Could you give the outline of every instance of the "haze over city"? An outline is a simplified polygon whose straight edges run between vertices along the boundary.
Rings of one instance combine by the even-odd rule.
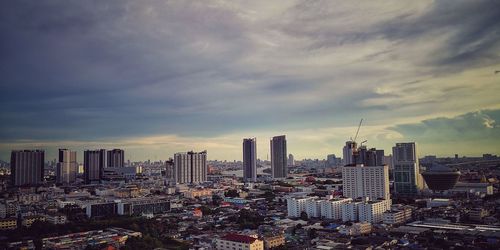
[[[105,148],[124,148],[129,160],[166,159],[179,151],[208,150],[210,159],[241,160],[241,138],[257,137],[257,156],[265,160],[269,152],[269,137],[286,133],[289,151],[297,158],[324,158],[331,153],[339,155],[346,140],[353,136],[360,118],[365,120],[358,136],[373,146],[388,150],[398,141],[417,141],[420,154],[480,156],[484,153],[500,154],[500,103],[498,98],[500,91],[500,27],[500,4],[495,1],[373,1],[356,4],[340,1],[230,1],[108,1],[98,4],[92,1],[5,1],[0,4],[0,118],[0,159],[8,161],[11,149],[41,148],[46,150],[48,159],[56,158],[57,148],[70,148],[79,152],[79,160],[84,149]]]

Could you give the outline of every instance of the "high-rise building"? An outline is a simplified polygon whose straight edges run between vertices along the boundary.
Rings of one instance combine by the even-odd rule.
[[[376,165],[379,166],[384,165],[384,162],[385,154],[384,150],[376,149],[375,148],[376,156]]]
[[[272,138],[270,142],[271,154],[271,160],[272,178],[286,178],[288,173],[287,162],[287,148],[285,134],[280,136],[276,136]]]
[[[190,151],[185,153],[176,153],[174,156],[174,178],[177,183],[201,183],[207,181],[207,174],[208,170],[206,161],[207,161],[207,151],[197,152]]]
[[[330,154],[328,155],[327,156],[327,166],[331,167],[334,166],[341,166],[342,164],[342,159],[335,156],[337,155],[334,154]]]
[[[345,166],[342,168],[343,194],[346,197],[355,199],[367,197],[371,200],[384,199],[386,200],[390,198],[389,181],[389,171],[387,165],[379,166],[369,166],[358,165],[354,166]]]
[[[125,164],[124,157],[124,150],[120,149],[112,149],[114,150],[107,151],[107,167],[124,167],[124,162]]]
[[[15,150],[11,152],[11,178],[13,186],[34,186],[39,185],[43,183],[44,169],[44,158],[45,154],[43,150]]]
[[[243,178],[245,182],[256,182],[257,174],[257,168],[256,145],[256,138],[246,138],[248,139],[243,139]]]
[[[103,173],[106,163],[106,149],[101,149],[99,150],[88,150],[84,151],[84,173],[85,181],[87,184],[99,182],[102,178]]]
[[[419,168],[419,163],[418,161],[416,144],[413,141],[408,143],[398,143],[392,148],[393,154],[394,180],[394,184],[395,192],[401,194],[416,194],[423,187],[423,183]]]
[[[69,184],[75,182],[78,169],[78,165],[76,159],[76,151],[71,151],[67,149],[59,149],[59,160],[57,164],[56,176],[56,180],[58,184]]]
[[[288,166],[294,166],[295,164],[295,162],[293,154],[289,154],[288,157]]]
[[[343,148],[343,155],[344,165],[348,165],[355,164],[354,159],[355,152],[357,151],[357,146],[356,142],[352,141],[347,141],[345,146]]]

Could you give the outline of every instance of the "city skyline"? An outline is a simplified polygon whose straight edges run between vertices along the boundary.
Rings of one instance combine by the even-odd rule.
[[[84,149],[118,148],[126,150],[126,160],[166,160],[177,152],[207,150],[209,159],[241,160],[241,138],[257,137],[258,158],[265,159],[270,154],[267,139],[278,134],[287,134],[287,150],[297,158],[325,158],[329,154],[342,155],[342,147],[355,133],[359,119],[365,119],[358,136],[370,145],[388,151],[397,142],[417,142],[420,155],[454,156],[479,156],[485,153],[500,154],[500,103],[497,98],[500,91],[500,35],[497,31],[500,21],[500,4],[492,1],[463,1],[373,2],[356,5],[333,1],[272,3],[256,1],[250,3],[204,1],[192,3],[184,2],[122,1],[99,4],[88,2],[59,1],[57,5],[42,1],[35,3],[17,1],[0,3],[0,31],[2,35],[0,67],[0,159],[8,161],[11,150],[40,149],[47,151],[46,159],[57,159],[57,148],[67,148],[78,153],[78,162],[82,162]]]

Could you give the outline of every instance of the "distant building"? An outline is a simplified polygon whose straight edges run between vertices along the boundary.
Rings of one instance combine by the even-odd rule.
[[[391,210],[384,212],[383,217],[383,222],[384,224],[393,225],[398,225],[403,224],[407,222],[412,219],[412,209],[406,207],[399,209],[395,210]]]
[[[357,236],[371,233],[372,229],[372,225],[370,223],[366,222],[362,222],[358,223],[355,223],[350,226],[343,225],[339,227],[339,233],[344,235],[353,236]]]
[[[216,249],[219,250],[232,250],[236,249],[255,250],[263,250],[264,248],[264,242],[256,238],[244,235],[236,234],[228,234],[228,235],[216,240]]]
[[[107,151],[107,167],[124,167],[125,165],[124,154],[124,150],[120,149],[115,149]]]
[[[275,235],[263,236],[264,245],[264,249],[270,249],[284,245],[285,245],[285,238],[284,234],[279,234]]]
[[[35,186],[43,184],[44,171],[44,167],[45,161],[44,162],[45,152],[42,150],[16,150],[11,152],[11,178],[13,186]]]
[[[354,159],[355,152],[357,151],[357,146],[356,142],[352,141],[347,141],[345,146],[343,148],[343,155],[344,165],[348,165],[355,164]]]
[[[306,211],[307,203],[309,201],[314,201],[318,198],[316,197],[304,197],[298,198],[292,197],[287,199],[287,213],[289,217],[300,217],[301,213]]]
[[[390,199],[389,180],[389,175],[388,166],[369,166],[358,165],[354,166],[344,166],[342,169],[343,191],[343,195],[352,199],[367,197],[371,200],[382,199]]]
[[[190,151],[185,153],[176,153],[174,156],[174,178],[177,183],[201,183],[207,181],[207,171],[208,173],[207,164],[207,151],[197,152]]]
[[[257,176],[257,158],[256,153],[257,155],[256,146],[256,138],[246,138],[248,139],[243,139],[243,178],[245,182],[256,182]]]
[[[286,178],[288,174],[287,161],[287,144],[286,140],[285,135],[280,136],[276,136],[272,138],[270,142],[271,154],[271,160],[272,178]]]
[[[71,151],[67,149],[59,149],[59,160],[57,164],[56,171],[56,180],[58,184],[70,184],[75,182],[76,178],[78,165],[76,159],[76,151]]]
[[[288,166],[295,166],[295,162],[293,154],[289,154],[288,157]]]
[[[328,155],[327,156],[327,166],[341,166],[342,164],[342,159],[335,156],[337,155],[333,154],[330,154]]]
[[[106,149],[101,149],[99,150],[88,150],[84,151],[84,176],[86,184],[95,183],[99,183],[102,178],[104,169],[106,164]]]
[[[417,152],[416,145],[413,141],[408,143],[398,143],[392,148],[393,154],[394,176],[394,188],[396,193],[401,194],[417,194],[423,187],[423,179],[420,173],[419,164],[417,156]]]

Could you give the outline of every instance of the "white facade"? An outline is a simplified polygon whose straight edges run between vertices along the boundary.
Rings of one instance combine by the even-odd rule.
[[[389,171],[387,165],[381,166],[368,166],[359,165],[355,166],[344,166],[342,169],[343,191],[343,195],[352,199],[367,197],[371,200],[382,199],[386,200],[390,198],[389,181]]]
[[[207,160],[207,155],[206,151],[200,152],[191,152],[193,151],[185,153],[176,153],[174,156],[174,178],[177,183],[201,183],[207,181],[207,173],[208,171],[206,162]]]
[[[392,148],[393,154],[394,180],[394,186],[395,192],[403,194],[415,194],[419,192],[424,186],[424,182],[422,177],[420,173],[419,164],[417,154],[417,148],[415,142],[410,142],[406,143],[398,143]]]
[[[351,202],[353,200],[350,198],[338,198],[340,199],[328,200],[322,200],[321,203],[321,217],[323,217],[329,219],[333,219],[338,220],[342,219],[342,216],[341,205],[345,203]]]
[[[383,213],[390,209],[391,204],[391,200],[381,200],[379,201],[372,201],[364,202],[358,205],[358,217],[361,222],[379,223],[383,221]]]
[[[306,202],[306,207],[305,211],[307,214],[309,218],[316,218],[321,217],[321,200],[312,199],[308,199]]]
[[[264,243],[263,241],[256,238],[251,237],[242,235],[230,235],[232,236],[228,236],[216,240],[216,249],[219,250],[243,250],[241,249],[248,250],[263,250],[264,248]]]
[[[358,216],[358,204],[362,203],[360,202],[351,202],[347,203],[342,203],[341,206],[342,221],[344,222],[351,221],[357,221],[359,217]]]
[[[65,149],[59,149],[59,161],[57,164],[57,171],[56,175],[57,183],[62,184],[69,184],[75,182],[76,178],[78,165],[76,159],[76,151],[72,151]]]
[[[296,198],[292,197],[287,199],[287,212],[289,217],[300,217],[301,213],[306,211],[306,206],[308,199],[313,201],[317,198],[316,197]]]

